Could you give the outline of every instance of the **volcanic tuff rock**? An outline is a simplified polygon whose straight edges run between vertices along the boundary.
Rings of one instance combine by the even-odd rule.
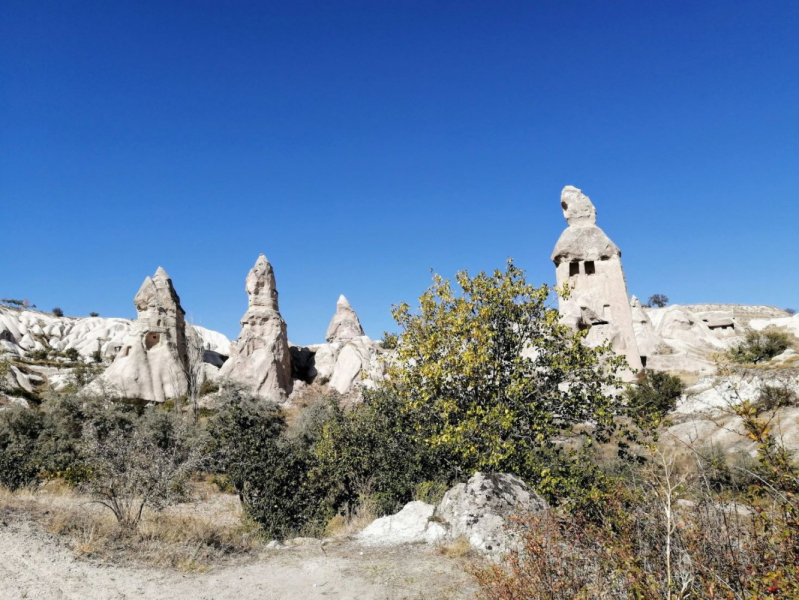
[[[497,556],[510,549],[512,541],[505,527],[508,519],[513,513],[534,513],[549,509],[547,502],[514,475],[477,473],[468,482],[459,484],[450,489],[437,507],[417,501],[407,504],[399,513],[378,519],[364,529],[357,537],[364,545],[377,546],[386,546],[410,543],[433,543],[465,537],[473,548],[482,553]]]
[[[328,343],[337,342],[345,342],[357,337],[365,335],[363,329],[357,315],[344,295],[340,295],[336,305],[336,312],[329,325],[326,335],[326,340]]]
[[[643,367],[633,327],[631,308],[621,261],[621,251],[596,224],[596,211],[589,198],[578,189],[567,185],[561,193],[561,207],[568,226],[557,242],[551,258],[556,266],[557,285],[562,287],[568,285],[570,292],[569,298],[559,297],[559,308],[563,322],[574,328],[589,329],[585,342],[592,346],[600,345],[609,339],[617,353],[625,356],[631,371],[625,372],[625,378],[631,380],[634,372]]]
[[[180,304],[180,300],[167,273],[160,266],[154,276],[146,278],[134,299],[137,312],[137,320],[118,352],[114,361],[94,385],[109,385],[121,396],[160,402],[185,394],[187,390],[186,372],[188,364],[185,324],[185,313]]]
[[[262,253],[246,277],[246,290],[248,295],[249,307],[241,320],[242,331],[232,348],[231,356],[220,371],[220,376],[226,376],[250,386],[257,395],[275,401],[282,402],[286,400],[293,387],[291,359],[288,342],[286,324],[280,314],[278,303],[278,295],[273,267]]]

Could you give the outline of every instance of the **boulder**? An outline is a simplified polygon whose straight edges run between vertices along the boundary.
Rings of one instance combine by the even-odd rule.
[[[513,542],[506,528],[509,517],[515,513],[533,513],[548,509],[547,502],[514,475],[477,473],[466,483],[459,484],[448,491],[437,507],[418,501],[410,502],[397,514],[377,519],[358,535],[357,539],[366,545],[375,546],[385,546],[414,543],[433,543],[449,541],[465,537],[476,551],[496,557],[507,551]]]
[[[288,342],[286,324],[279,312],[277,288],[273,268],[262,253],[246,278],[246,291],[248,295],[248,309],[241,320],[242,331],[231,349],[231,356],[220,369],[220,376],[236,380],[252,388],[253,392],[261,397],[279,402],[285,402],[293,386],[291,358]]]
[[[510,541],[505,525],[509,516],[514,513],[533,513],[548,509],[546,501],[533,491],[520,479],[510,474],[493,474],[477,473],[465,483],[458,484],[447,492],[436,510],[435,516],[449,525],[448,535],[452,540],[462,536],[468,539],[472,547],[483,553],[498,555],[508,550]]]
[[[376,519],[356,536],[361,543],[368,546],[388,546],[417,543],[434,543],[444,539],[446,535],[446,528],[433,519],[436,507],[420,501],[412,501],[396,514]]]
[[[357,337],[363,336],[364,332],[357,315],[344,295],[340,295],[336,305],[336,312],[329,325],[326,335],[326,340],[328,343],[339,342],[345,342]]]

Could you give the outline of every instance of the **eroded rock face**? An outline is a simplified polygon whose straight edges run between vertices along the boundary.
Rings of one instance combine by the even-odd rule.
[[[596,211],[589,198],[578,189],[567,185],[561,193],[561,205],[568,227],[559,238],[551,257],[556,266],[557,284],[561,286],[569,285],[570,293],[569,298],[559,298],[559,308],[563,322],[574,328],[589,329],[585,342],[593,347],[609,340],[617,353],[626,357],[630,370],[623,374],[626,379],[631,380],[635,372],[642,368],[642,364],[634,330],[630,303],[621,258],[621,251],[596,224]]]
[[[220,377],[228,377],[251,387],[258,396],[278,402],[284,402],[293,389],[292,370],[286,325],[279,312],[277,288],[273,268],[262,253],[246,278],[246,289],[249,301],[248,309],[241,320],[242,331],[232,347],[231,355],[220,371]]]
[[[113,363],[101,376],[99,385],[110,386],[113,391],[122,396],[160,402],[185,394],[187,390],[187,357],[185,313],[170,278],[163,268],[159,267],[154,276],[146,278],[134,299],[137,312],[137,319],[128,335],[123,341]]]
[[[631,309],[634,332],[639,351],[643,361],[645,357],[653,357],[658,351],[659,347],[663,344],[663,340],[660,335],[656,332],[652,323],[638,298],[633,296],[631,302]]]
[[[336,305],[336,312],[329,325],[326,335],[326,340],[328,343],[339,342],[345,342],[357,337],[363,336],[364,332],[358,317],[353,309],[344,295],[340,295]]]
[[[416,543],[434,543],[446,538],[447,534],[446,528],[439,523],[432,520],[436,509],[435,506],[419,501],[414,501],[409,503],[400,511],[396,514],[379,518],[374,521],[358,534],[358,540],[366,546],[389,546]]]

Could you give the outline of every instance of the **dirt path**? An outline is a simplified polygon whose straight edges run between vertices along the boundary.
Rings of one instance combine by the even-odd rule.
[[[473,599],[474,586],[457,561],[443,557],[427,547],[410,546],[387,549],[368,549],[349,542],[327,546],[323,550],[319,544],[270,552],[251,563],[217,568],[208,573],[196,574],[145,568],[109,566],[76,559],[69,550],[59,545],[30,522],[17,520],[0,523],[0,600],[28,599],[125,600],[133,599],[162,600],[246,600],[253,598],[265,600],[333,598],[348,599]]]

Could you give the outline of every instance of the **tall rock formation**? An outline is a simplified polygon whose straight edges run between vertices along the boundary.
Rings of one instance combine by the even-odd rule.
[[[328,343],[337,342],[345,342],[357,337],[363,336],[364,332],[358,317],[353,309],[344,295],[340,295],[336,305],[336,312],[329,325],[326,335],[326,340]]]
[[[137,312],[137,320],[124,340],[112,364],[101,377],[100,381],[122,396],[159,402],[185,394],[187,390],[187,360],[185,313],[169,276],[163,268],[159,267],[154,276],[145,279],[134,299]]]
[[[610,340],[617,353],[625,356],[632,372],[642,369],[642,363],[634,332],[631,308],[621,261],[621,251],[596,224],[596,209],[588,197],[575,187],[566,186],[561,193],[561,206],[568,225],[557,242],[551,258],[556,266],[557,286],[568,285],[571,292],[568,298],[559,298],[559,308],[563,322],[575,328],[589,330],[586,339],[587,344],[595,346]],[[632,373],[623,374],[626,380],[632,379]]]
[[[279,312],[278,295],[273,268],[265,256],[261,253],[246,279],[246,289],[249,300],[248,309],[241,320],[242,331],[232,348],[231,356],[225,363],[220,371],[220,377],[227,377],[250,386],[256,394],[264,398],[280,402],[285,401],[293,388],[291,361],[287,336],[287,327]]]

